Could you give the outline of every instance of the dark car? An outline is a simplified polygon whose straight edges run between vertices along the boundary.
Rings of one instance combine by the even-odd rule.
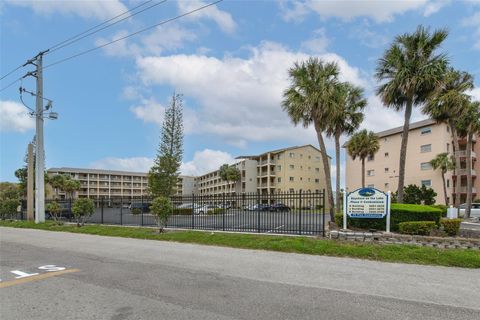
[[[140,213],[146,213],[150,212],[150,203],[142,202],[144,203],[132,203],[129,208],[130,208],[130,210],[133,214]]]
[[[269,210],[271,211],[278,212],[290,212],[290,207],[286,206],[287,205],[281,203],[277,203],[270,206]]]

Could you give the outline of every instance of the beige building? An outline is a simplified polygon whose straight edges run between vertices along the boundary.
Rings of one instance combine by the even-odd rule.
[[[196,187],[201,195],[219,194],[224,192],[229,193],[244,193],[259,192],[263,194],[277,192],[296,192],[300,191],[309,192],[321,192],[326,186],[326,182],[321,157],[321,151],[311,145],[303,145],[266,152],[259,155],[243,156],[236,157],[240,161],[235,164],[241,173],[241,181],[234,183],[228,183],[220,178],[218,170],[206,174],[196,178]]]
[[[429,163],[437,154],[447,152],[453,154],[457,151],[461,158],[461,167],[455,172],[447,172],[445,177],[447,188],[447,199],[450,204],[456,195],[454,187],[459,180],[461,187],[460,201],[464,203],[466,196],[466,139],[459,139],[461,150],[454,150],[450,129],[446,124],[428,119],[410,124],[405,173],[405,185],[414,184],[419,186],[424,185],[432,188],[437,192],[436,203],[445,203],[441,170],[434,170]],[[377,133],[381,147],[374,157],[366,159],[365,168],[366,172],[365,185],[385,191],[396,191],[398,184],[398,173],[402,133],[403,127],[399,127]],[[359,159],[354,160],[346,153],[346,186],[350,192],[361,187],[361,163]],[[476,155],[480,153],[480,144],[475,143],[472,150],[473,162],[473,185],[474,199],[480,187],[480,183],[475,167]]]
[[[139,199],[148,195],[147,191],[148,183],[148,177],[147,173],[120,171],[97,169],[69,168],[61,167],[63,168],[52,168],[47,170],[48,175],[51,176],[58,174],[64,174],[69,175],[74,179],[80,181],[82,188],[73,194],[75,198],[80,198],[84,197],[93,198],[122,198]],[[177,185],[177,195],[190,194],[194,191],[194,177],[186,176],[180,176]],[[58,192],[61,199],[66,197],[65,192]],[[48,193],[53,196],[53,190]]]

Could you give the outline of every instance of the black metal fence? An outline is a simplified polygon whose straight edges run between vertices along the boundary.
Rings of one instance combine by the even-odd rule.
[[[325,193],[324,191],[315,193],[303,192],[296,192],[263,194],[259,193],[236,194],[200,195],[176,196],[171,198],[174,208],[166,227],[189,229],[210,230],[288,234],[324,235],[325,229]],[[151,198],[136,199],[111,197],[95,199],[95,212],[87,221],[91,223],[146,226],[155,226],[155,220],[150,211]],[[71,212],[72,200],[47,200],[45,205],[52,201],[57,201],[62,209],[61,218],[65,220],[72,220]],[[47,209],[45,218],[52,219]]]

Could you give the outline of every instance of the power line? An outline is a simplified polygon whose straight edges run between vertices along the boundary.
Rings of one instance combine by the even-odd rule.
[[[219,3],[224,0],[218,0],[200,7],[182,14],[153,25],[130,34],[116,39],[99,46],[89,49],[73,55],[69,57],[62,59],[47,65],[42,68],[45,69],[83,55],[101,48],[105,47],[109,45],[131,37],[143,32],[150,30],[154,28],[165,24],[179,19],[183,17],[194,13]]]
[[[24,77],[21,77],[17,79],[12,82],[6,86],[0,89],[0,92],[2,92],[7,89],[9,88],[16,83],[22,79]]]
[[[134,13],[114,22],[107,25],[97,30],[89,32],[90,30],[95,29],[99,26],[105,24],[105,22],[82,33],[76,36],[71,38],[70,37],[71,41],[67,40],[62,42],[62,45],[59,44],[51,48],[50,49],[49,53],[51,53],[70,45],[87,37],[101,31],[106,29],[121,22],[134,16],[166,2],[168,0],[163,0],[161,1]],[[109,19],[107,22],[112,20],[116,18]],[[153,1],[154,0],[150,0],[145,3]],[[137,6],[131,10],[138,8]],[[83,35],[80,37],[78,36]]]
[[[21,65],[17,67],[6,74],[0,78],[0,80],[2,80],[19,69],[22,68],[23,65]]]

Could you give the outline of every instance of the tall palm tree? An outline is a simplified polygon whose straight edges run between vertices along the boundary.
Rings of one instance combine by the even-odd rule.
[[[364,129],[352,135],[350,139],[346,145],[347,151],[354,161],[358,157],[361,161],[362,167],[361,171],[362,179],[362,187],[365,187],[365,159],[368,157],[373,157],[380,147],[379,142],[378,136],[374,132]]]
[[[334,214],[335,210],[332,190],[329,158],[327,154],[323,135],[330,121],[331,111],[335,104],[335,93],[338,83],[339,68],[336,63],[327,63],[317,58],[309,58],[307,61],[295,63],[293,67],[289,69],[289,77],[291,82],[288,88],[284,92],[282,106],[284,111],[286,111],[295,125],[301,123],[305,128],[312,124],[315,128],[322,158],[324,172],[326,180],[327,199],[329,207],[330,218],[334,221]]]
[[[467,187],[466,207],[465,212],[465,218],[469,218],[470,216],[472,200],[472,190],[473,186],[472,175],[472,155],[473,135],[480,133],[480,101],[471,102],[473,101],[468,101],[464,106],[464,111],[457,123],[457,127],[460,137],[467,137],[466,154]],[[457,176],[457,184],[460,184],[460,176]]]
[[[57,174],[49,178],[49,183],[55,191],[55,198],[58,198],[58,194],[59,190],[61,190],[64,184],[65,180],[65,176],[60,174]]]
[[[448,201],[446,185],[445,178],[445,174],[449,171],[455,169],[455,165],[456,165],[454,161],[452,161],[452,158],[448,152],[444,153],[437,154],[437,156],[433,159],[430,162],[434,170],[440,169],[442,176],[443,187],[445,202],[446,205],[449,205],[449,201]]]
[[[390,47],[379,60],[376,71],[376,77],[382,84],[377,88],[377,93],[386,107],[391,107],[398,111],[404,110],[404,121],[399,164],[398,199],[399,204],[403,202],[406,157],[410,120],[413,107],[423,103],[440,81],[446,69],[447,59],[444,54],[436,54],[437,50],[448,35],[447,30],[437,30],[432,33],[426,28],[420,25],[414,33],[397,36]]]
[[[352,135],[357,130],[364,118],[362,111],[366,106],[367,102],[363,97],[363,89],[346,82],[338,85],[336,92],[336,102],[334,107],[330,116],[330,121],[327,125],[326,132],[327,137],[334,137],[335,143],[336,167],[336,203],[339,208],[341,201],[340,182],[340,175],[341,171],[340,164],[340,139],[342,134]]]
[[[458,153],[460,149],[459,144],[459,140],[456,125],[457,120],[463,112],[463,106],[470,97],[465,92],[474,88],[473,77],[468,73],[449,68],[443,76],[441,82],[428,98],[422,110],[422,112],[437,121],[447,123],[450,128],[454,149],[455,167],[460,170],[460,157]],[[455,187],[454,205],[458,207],[460,199],[460,190],[461,186],[458,182]]]

